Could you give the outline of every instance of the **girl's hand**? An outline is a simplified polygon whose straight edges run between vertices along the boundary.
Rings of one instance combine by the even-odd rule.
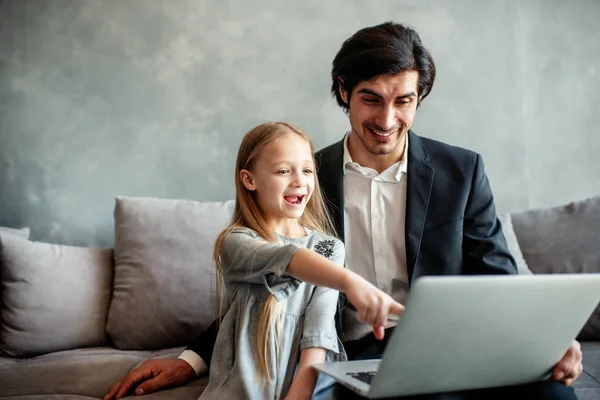
[[[379,340],[384,339],[384,326],[388,319],[388,314],[401,315],[404,311],[404,306],[394,300],[388,295],[373,285],[357,274],[347,270],[347,273],[344,285],[344,291],[351,304],[356,308],[359,321],[372,324],[374,336]]]

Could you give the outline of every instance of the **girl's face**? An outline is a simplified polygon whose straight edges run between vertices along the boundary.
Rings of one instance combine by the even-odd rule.
[[[247,189],[256,192],[258,204],[265,214],[269,228],[276,232],[284,233],[288,232],[290,227],[297,226],[297,219],[301,217],[313,192],[315,181],[314,166],[310,144],[299,135],[291,133],[279,137],[267,145],[258,156],[251,171],[245,170],[240,171],[240,178]]]

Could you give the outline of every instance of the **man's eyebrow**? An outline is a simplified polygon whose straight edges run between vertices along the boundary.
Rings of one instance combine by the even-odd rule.
[[[360,89],[357,93],[358,94],[362,93],[370,95],[383,99],[382,95],[376,92],[366,88],[362,88],[364,89]],[[401,99],[411,97],[416,97],[416,95],[414,92],[410,92],[396,97],[396,99]]]

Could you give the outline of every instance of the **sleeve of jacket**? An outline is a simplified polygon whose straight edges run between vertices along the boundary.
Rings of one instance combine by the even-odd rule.
[[[210,366],[213,350],[214,349],[218,332],[218,325],[216,319],[205,331],[201,333],[197,339],[189,344],[186,350],[190,350],[197,354],[204,362],[209,369]]]
[[[474,170],[471,188],[467,202],[464,218],[463,235],[463,273],[468,274],[516,274],[517,270],[515,261],[509,251],[505,237],[503,233],[501,224],[497,217],[493,196],[489,181],[485,172],[482,157],[477,154],[474,161]]]

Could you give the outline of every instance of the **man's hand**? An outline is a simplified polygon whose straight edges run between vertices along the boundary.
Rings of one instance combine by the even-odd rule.
[[[194,370],[189,363],[181,359],[152,359],[146,361],[130,372],[114,385],[104,399],[107,400],[119,399],[127,395],[134,386],[137,386],[135,390],[135,395],[141,395],[150,393],[170,387],[182,385],[192,380],[196,375]]]
[[[359,321],[368,323],[373,326],[373,332],[375,337],[380,340],[384,338],[384,326],[388,319],[389,313],[400,315],[404,312],[404,306],[399,303],[357,274],[353,273],[349,273],[345,282],[344,291],[351,304],[356,308]]]
[[[557,363],[552,372],[552,379],[562,382],[567,386],[570,386],[581,374],[583,370],[582,361],[582,354],[579,342],[573,341],[563,358]]]

